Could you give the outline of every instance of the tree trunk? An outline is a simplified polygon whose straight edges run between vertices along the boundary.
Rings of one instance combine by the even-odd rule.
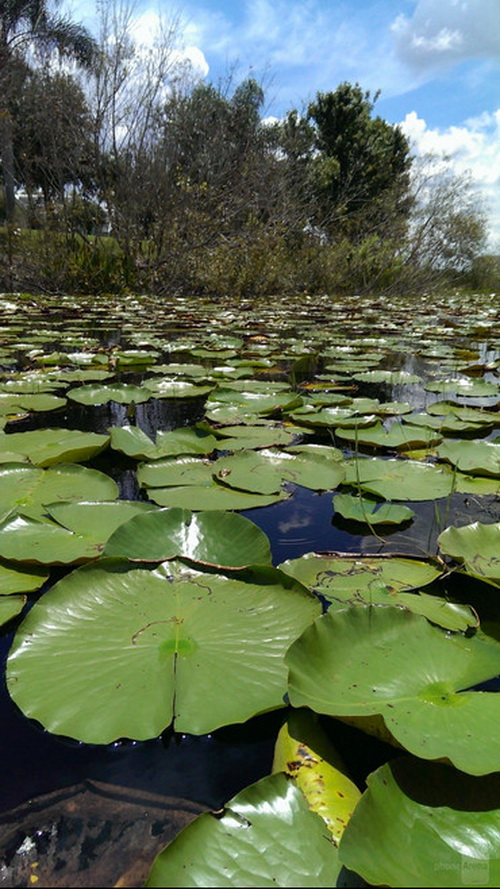
[[[7,226],[13,224],[15,209],[15,186],[14,163],[12,122],[9,110],[3,109],[0,112],[0,147],[2,162],[3,178],[3,182],[5,194],[5,213]]]

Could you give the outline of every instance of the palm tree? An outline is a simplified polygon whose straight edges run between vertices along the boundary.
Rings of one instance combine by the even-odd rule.
[[[0,0],[0,149],[5,197],[5,212],[7,224],[12,223],[15,206],[15,183],[11,103],[29,67],[28,54],[35,51],[51,52],[55,50],[61,55],[72,59],[82,66],[90,68],[95,57],[97,44],[86,28],[54,13],[49,8],[50,0]]]

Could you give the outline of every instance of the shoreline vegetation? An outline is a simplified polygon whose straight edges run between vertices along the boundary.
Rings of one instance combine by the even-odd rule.
[[[0,288],[5,291],[52,293],[238,296],[344,293],[420,293],[459,285],[486,292],[498,289],[500,257],[487,254],[487,214],[471,177],[456,175],[449,157],[418,157],[401,129],[375,114],[378,95],[346,81],[277,119],[266,117],[266,86],[251,75],[239,81],[230,73],[216,85],[204,81],[178,61],[179,23],[164,23],[152,53],[143,53],[133,38],[133,16],[126,4],[102,3],[99,38],[51,11],[50,2],[26,3],[10,0],[0,10],[0,227]]]

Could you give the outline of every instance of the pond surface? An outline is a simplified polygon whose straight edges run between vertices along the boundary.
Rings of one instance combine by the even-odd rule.
[[[118,426],[142,431],[153,443],[158,433],[208,424],[222,434],[230,432],[232,425],[293,430],[295,443],[335,448],[342,460],[378,458],[443,466],[457,472],[437,451],[444,441],[498,442],[500,421],[500,342],[497,297],[459,294],[448,297],[425,296],[411,303],[401,299],[299,297],[295,300],[173,300],[54,297],[9,294],[0,296],[0,408],[5,437],[0,452],[7,451],[10,434],[53,428],[103,434]],[[90,779],[192,801],[217,809],[238,790],[270,772],[276,732],[283,718],[281,710],[258,716],[242,726],[227,726],[203,736],[166,732],[148,741],[119,740],[111,744],[87,744],[46,732],[36,721],[26,718],[12,701],[2,680],[0,754],[1,769],[0,810],[5,812],[34,797]],[[415,515],[404,523],[373,525],[343,517],[334,507],[338,495],[354,489],[346,483],[324,489],[283,478],[280,494],[288,496],[269,505],[235,509],[265,532],[269,539],[274,567],[308,553],[398,554],[421,558],[437,556],[439,535],[446,527],[500,522],[499,471],[479,471],[480,483],[442,497],[406,495],[404,490],[381,499],[410,505]],[[118,483],[119,499],[169,506],[157,497],[157,488],[140,486],[136,470],[142,459],[110,446],[83,464],[104,473]],[[105,400],[105,394],[86,404],[68,398],[60,407],[35,409],[15,391],[67,398],[68,392],[95,386],[141,386],[154,379],[163,380],[164,391],[153,388],[145,400]],[[335,736],[359,782],[387,757],[385,745],[374,742],[368,751],[358,743],[359,732],[346,726]],[[363,430],[381,425],[385,431],[404,425],[411,411],[429,438],[407,448],[363,441]],[[481,580],[454,574],[446,582],[446,596],[468,603],[472,584],[487,620],[500,620]],[[21,617],[7,622],[0,642],[3,666]],[[73,566],[51,566],[49,579],[39,592],[30,594],[27,608]],[[275,406],[254,409],[245,392],[275,397]],[[436,429],[435,418],[463,417],[463,427]],[[237,453],[223,438],[209,460]],[[342,423],[324,411],[346,408]],[[182,382],[190,389],[186,398],[175,386]],[[348,430],[358,429],[354,439],[344,437]],[[442,414],[431,406],[445,403]],[[192,387],[207,387],[199,396]]]

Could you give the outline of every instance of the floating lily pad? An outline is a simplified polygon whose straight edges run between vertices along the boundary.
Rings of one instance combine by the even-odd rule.
[[[44,582],[48,579],[49,574],[48,570],[40,567],[32,567],[24,566],[21,568],[17,565],[4,562],[0,562],[0,595],[10,595],[17,593],[31,592],[40,588]]]
[[[110,431],[112,448],[139,459],[157,459],[190,454],[203,455],[211,453],[217,446],[217,438],[204,427],[183,427],[170,431],[158,431],[155,443],[139,428],[127,426],[125,427],[113,427]]]
[[[0,600],[0,627],[21,613],[27,600],[27,596],[21,596],[15,595],[2,598]]]
[[[335,846],[325,840],[325,826],[322,818],[310,810],[300,789],[282,773],[264,778],[245,789],[226,804],[222,814],[203,814],[196,819],[175,838],[156,859],[146,883],[146,887],[179,887],[206,886],[237,887],[328,887],[338,885],[340,867]]]
[[[0,414],[5,416],[28,411],[50,411],[63,407],[66,403],[66,398],[44,393],[28,394],[30,393],[0,393]]]
[[[140,740],[155,737],[173,722],[177,731],[203,735],[227,723],[244,722],[253,715],[283,706],[286,683],[285,653],[291,643],[322,609],[317,599],[297,582],[271,566],[236,572],[230,576],[199,572],[179,562],[166,562],[154,570],[133,568],[116,558],[80,568],[62,579],[37,602],[18,629],[8,660],[8,684],[10,693],[25,715],[38,720],[50,731],[92,743],[107,743],[122,736]]]
[[[264,426],[250,425],[225,427],[218,446],[222,450],[235,450],[259,448],[267,448],[273,446],[284,446],[293,444],[299,435],[303,437],[304,431],[300,429],[288,429],[270,424]]]
[[[399,524],[411,520],[416,513],[406,506],[386,502],[381,503],[347,494],[337,494],[334,498],[334,505],[335,513],[346,519],[372,525],[381,524]]]
[[[488,583],[500,587],[500,523],[485,524],[478,522],[462,527],[449,527],[438,536],[438,544],[442,552],[463,565],[468,573]]]
[[[240,391],[235,388],[218,387],[208,398],[208,404],[212,401],[222,404],[227,404],[255,414],[262,414],[267,415],[279,410],[288,411],[302,404],[302,398],[291,391],[284,390],[272,391]]]
[[[28,458],[31,463],[43,467],[50,466],[59,463],[76,463],[89,460],[105,449],[109,442],[109,436],[88,432],[61,428],[57,429],[40,429],[10,434],[0,434],[0,451],[7,449],[19,456]]]
[[[440,401],[432,404],[427,407],[427,413],[434,415],[447,416],[451,415],[461,420],[473,423],[479,426],[500,426],[500,412],[490,411],[485,409],[469,407],[463,407],[447,401]]]
[[[482,380],[475,380],[468,378],[461,378],[457,379],[448,379],[427,383],[424,388],[428,391],[440,393],[446,393],[453,392],[461,396],[479,397],[497,395],[499,391],[498,385]]]
[[[186,509],[174,508],[157,510],[132,519],[118,529],[108,541],[104,555],[119,556],[142,561],[158,561],[178,556],[209,564],[228,567],[241,567],[251,564],[266,564],[271,562],[270,543],[265,533],[247,518],[231,513],[220,511],[206,511],[197,515]]]
[[[388,383],[392,385],[411,384],[419,383],[423,380],[419,375],[405,371],[373,370],[353,374],[353,379],[360,382],[377,383]]]
[[[496,477],[500,477],[500,442],[490,442],[462,440],[460,441],[448,441],[439,446],[437,453],[439,457],[453,464],[462,472]]]
[[[214,385],[202,385],[175,379],[159,379],[153,378],[145,381],[144,385],[151,393],[154,398],[198,398],[206,396],[213,390]]]
[[[95,559],[100,556],[108,539],[118,527],[134,516],[155,509],[151,504],[127,501],[62,503],[46,506],[45,510],[49,518],[41,519],[18,515],[8,519],[0,524],[0,556],[13,561],[32,562],[42,564],[71,564]]]
[[[337,846],[353,811],[361,796],[360,791],[347,775],[347,769],[319,723],[317,715],[306,709],[292,709],[276,740],[273,763],[273,773],[283,771],[295,781],[305,795],[310,808],[323,818]]]
[[[85,405],[100,405],[112,401],[123,404],[140,403],[148,401],[152,396],[152,391],[144,387],[140,387],[125,383],[118,383],[114,385],[98,385],[86,384],[68,391],[67,395],[69,399]]]
[[[311,453],[307,454],[264,449],[257,452],[246,451],[232,456],[220,458],[214,466],[215,477],[234,488],[261,493],[272,493],[280,490],[282,482],[287,481],[317,490],[335,489],[343,480],[346,473],[341,463],[322,454]]]
[[[193,456],[179,456],[156,460],[140,464],[137,470],[137,478],[140,485],[144,487],[172,487],[184,485],[211,485],[213,481],[214,463],[202,458]]]
[[[243,510],[272,505],[277,502],[287,499],[290,495],[285,491],[267,495],[235,489],[213,480],[211,484],[174,486],[170,487],[148,487],[147,491],[149,498],[161,506],[179,507],[195,511],[210,510]]]
[[[95,500],[112,500],[118,497],[118,487],[114,481],[104,473],[75,464],[61,464],[45,469],[24,464],[13,463],[0,465],[0,521],[13,512],[22,513],[27,516],[38,517],[44,514],[46,504],[58,501],[94,499]]]
[[[404,461],[393,459],[385,460],[376,457],[360,459],[346,460],[346,484],[358,485],[363,490],[377,495],[389,500],[405,500],[414,501],[433,500],[448,496],[454,489],[455,482],[451,472],[433,465],[408,460]]]
[[[449,414],[446,416],[436,416],[429,413],[412,413],[403,417],[403,422],[410,424],[414,427],[418,426],[439,432],[443,434],[447,433],[472,432],[480,430],[484,428],[484,424],[464,420],[454,415]]]
[[[337,429],[336,434],[339,438],[365,445],[378,446],[395,449],[422,447],[441,441],[442,437],[432,430],[412,428],[395,422],[390,429],[386,429],[381,423],[377,422],[367,428],[357,428],[353,430],[342,428]]]
[[[418,615],[394,607],[356,606],[333,613],[329,611],[315,621],[291,647],[286,658],[290,670],[289,697],[293,706],[306,706],[318,712],[340,717],[358,717],[380,714],[396,741],[412,753],[424,759],[448,758],[458,769],[478,776],[500,770],[500,750],[490,742],[490,728],[500,717],[500,696],[492,692],[466,691],[473,686],[496,676],[500,671],[500,644],[489,639],[447,634]]]
[[[442,568],[428,561],[396,557],[360,556],[352,558],[332,555],[326,556],[310,553],[298,559],[283,562],[279,567],[331,603],[331,607],[338,610],[348,605],[393,605],[405,608],[449,630],[462,631],[478,626],[478,617],[469,606],[450,602],[434,595],[415,591],[435,580],[442,574]],[[404,592],[411,589],[416,592]]]
[[[356,808],[341,841],[339,855],[342,864],[358,873],[369,885],[437,887],[475,886],[496,887],[500,880],[500,841],[498,827],[500,816],[500,776],[471,777],[438,763],[428,763],[408,757],[401,757],[380,767],[366,779],[368,787]]]

